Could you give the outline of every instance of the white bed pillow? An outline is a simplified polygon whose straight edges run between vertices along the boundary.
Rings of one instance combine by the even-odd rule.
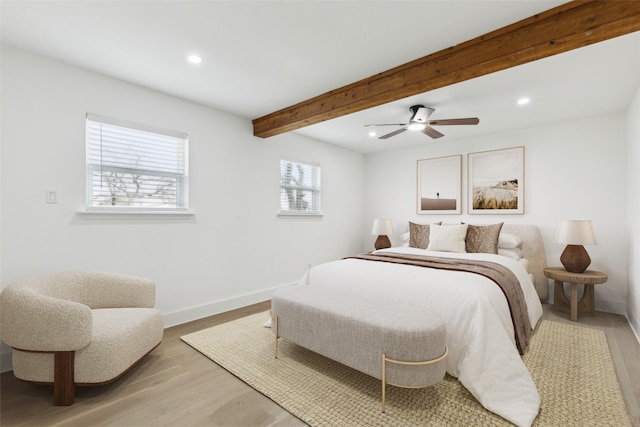
[[[466,252],[466,237],[468,224],[454,225],[443,225],[431,224],[429,239],[429,244],[426,250],[437,251],[464,253]]]
[[[511,249],[503,248],[498,248],[498,254],[504,256],[511,258],[517,261],[521,259],[523,255],[522,250],[518,247],[516,247]]]
[[[402,242],[402,246],[404,247],[408,247],[409,246],[410,238],[410,234],[411,233],[407,232],[400,236]]]
[[[498,239],[498,248],[508,249],[519,248],[522,246],[522,239],[518,236],[509,233],[505,233],[501,232]]]

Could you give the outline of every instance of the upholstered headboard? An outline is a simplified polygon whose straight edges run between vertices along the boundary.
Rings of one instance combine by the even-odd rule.
[[[548,280],[545,276],[543,270],[547,265],[545,249],[541,233],[538,227],[534,225],[511,224],[505,223],[502,228],[501,232],[512,234],[520,237],[523,242],[522,247],[523,257],[529,260],[529,271],[534,277],[534,284],[537,292],[541,300],[546,300],[548,297]]]

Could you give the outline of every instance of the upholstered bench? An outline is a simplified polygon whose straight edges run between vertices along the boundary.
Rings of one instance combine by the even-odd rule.
[[[42,275],[18,281],[5,288],[0,295],[2,340],[13,348],[13,371],[16,378],[35,383],[54,384],[54,405],[70,405],[74,402],[75,386],[100,385],[110,383],[124,374],[161,342],[163,335],[163,320],[161,312],[154,308],[155,300],[155,284],[148,279],[111,273],[70,271]]]
[[[416,307],[409,307],[366,299],[306,285],[279,288],[273,293],[271,304],[272,328],[275,338],[275,357],[278,358],[278,339],[283,338],[373,377],[382,380],[382,410],[384,413],[386,384],[410,388],[426,387],[441,381],[445,374],[447,349],[445,325],[440,318]]]

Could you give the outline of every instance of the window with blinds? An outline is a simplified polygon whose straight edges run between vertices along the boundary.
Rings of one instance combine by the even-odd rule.
[[[186,210],[188,206],[188,135],[184,133],[158,129],[149,126],[131,123],[120,120],[92,114],[86,114],[87,210],[136,210],[149,211]]]
[[[280,214],[302,214],[321,215],[321,167],[317,164],[308,164],[285,160],[281,160],[280,163]]]

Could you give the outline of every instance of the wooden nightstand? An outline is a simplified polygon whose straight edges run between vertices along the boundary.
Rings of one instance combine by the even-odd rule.
[[[578,314],[583,315],[593,315],[595,311],[594,285],[605,283],[608,278],[607,274],[598,271],[588,270],[582,273],[574,273],[566,271],[563,267],[546,267],[544,271],[545,276],[554,280],[555,284],[554,297],[554,306],[556,310],[569,313],[572,321],[578,321]],[[563,286],[565,281],[571,284],[570,301],[565,295]],[[579,302],[577,299],[577,288],[578,284],[584,284],[584,293]]]

